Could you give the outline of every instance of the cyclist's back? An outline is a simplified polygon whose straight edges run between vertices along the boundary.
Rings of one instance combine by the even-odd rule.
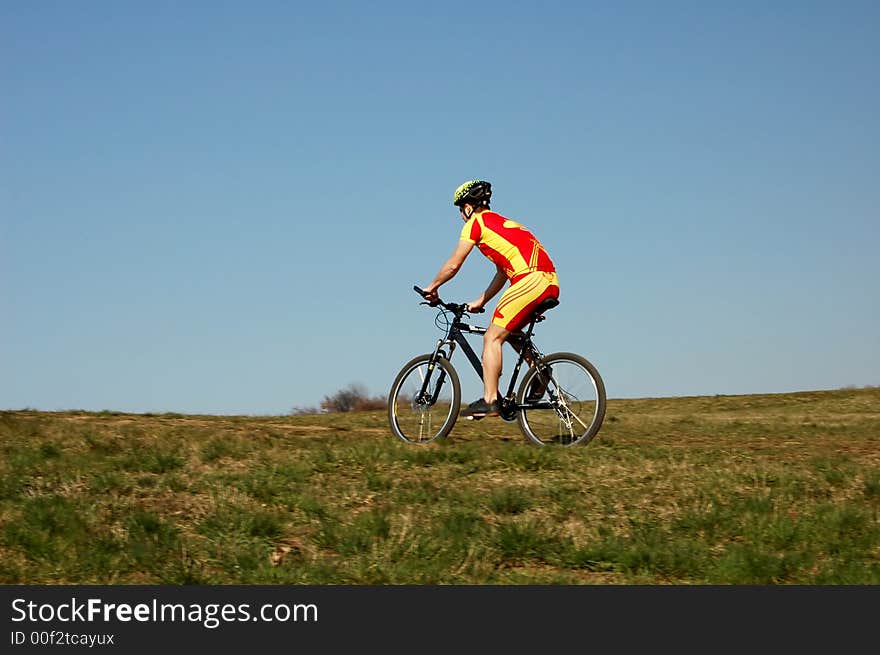
[[[475,244],[479,250],[506,274],[511,283],[517,282],[523,276],[534,272],[555,273],[555,266],[546,251],[538,240],[526,227],[498,213],[487,209],[473,214],[463,227],[460,238]]]

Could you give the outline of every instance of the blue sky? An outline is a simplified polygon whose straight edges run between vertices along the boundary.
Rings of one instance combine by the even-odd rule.
[[[403,361],[432,348],[440,333],[410,287],[427,284],[455,246],[461,222],[450,201],[455,186],[475,176],[494,182],[493,209],[525,223],[543,240],[560,273],[562,302],[537,333],[543,351],[579,351],[599,367],[611,398],[782,392],[880,384],[880,85],[880,4],[873,2],[298,2],[95,2],[0,2],[0,408],[275,415],[311,405],[353,382],[384,396]],[[471,301],[492,277],[493,267],[475,251],[460,274],[440,290],[448,300]],[[479,390],[463,359],[457,361],[469,395]]]

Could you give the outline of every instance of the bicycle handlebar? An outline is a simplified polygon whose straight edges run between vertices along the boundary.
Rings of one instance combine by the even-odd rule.
[[[442,300],[438,296],[437,300],[424,303],[422,303],[434,307],[438,305],[460,316],[462,314],[466,312],[473,314],[486,312],[484,308],[473,310],[466,304],[447,303]],[[412,288],[421,296],[427,299],[426,292],[415,284]]]

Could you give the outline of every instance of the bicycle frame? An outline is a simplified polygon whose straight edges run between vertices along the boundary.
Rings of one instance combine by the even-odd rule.
[[[445,336],[438,341],[429,364],[429,372],[434,370],[437,360],[441,356],[450,361],[457,347],[460,347],[480,379],[483,380],[484,374],[481,359],[466,338],[465,334],[484,335],[488,328],[472,325],[464,321],[463,317],[467,310],[467,305],[439,304],[447,311],[451,312],[454,318],[450,322]],[[507,340],[518,354],[517,360],[509,381],[507,391],[500,399],[504,409],[517,411],[524,408],[551,408],[550,402],[515,405],[515,388],[521,368],[528,356],[535,363],[540,362],[543,356],[532,341],[532,336],[536,323],[544,319],[544,315],[536,314],[530,321],[524,331],[520,330],[512,333]],[[420,395],[425,398],[431,375],[425,377]],[[436,387],[438,391],[444,380],[444,374],[442,371]],[[430,397],[432,402],[436,401],[437,390]]]

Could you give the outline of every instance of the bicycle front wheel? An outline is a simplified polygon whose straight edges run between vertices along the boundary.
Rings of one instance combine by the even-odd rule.
[[[529,441],[537,445],[555,444],[564,446],[585,445],[598,433],[605,416],[606,398],[604,383],[594,365],[580,355],[562,352],[544,356],[543,364],[550,367],[550,381],[540,380],[538,369],[534,367],[528,370],[517,392],[517,402],[521,407],[517,418],[520,429]],[[542,397],[535,402],[525,402],[534,381],[536,386],[546,387]]]
[[[447,359],[439,356],[435,365],[431,366],[432,355],[426,354],[417,357],[405,364],[396,377],[390,391],[388,401],[388,415],[390,427],[394,435],[408,443],[424,444],[445,438],[452,429],[458,417],[461,399],[460,381],[455,370]]]

